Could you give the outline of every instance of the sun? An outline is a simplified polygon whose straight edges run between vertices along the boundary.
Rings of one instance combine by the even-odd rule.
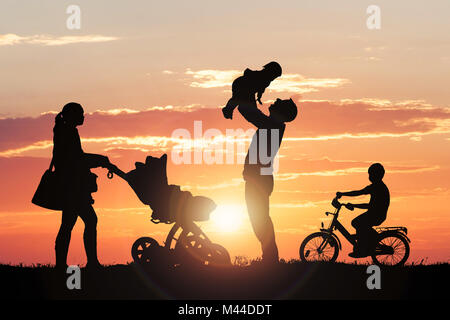
[[[220,231],[225,232],[234,232],[240,229],[243,223],[245,216],[245,207],[241,205],[231,204],[225,205],[218,205],[216,209],[212,212],[210,217],[215,227],[217,227]]]

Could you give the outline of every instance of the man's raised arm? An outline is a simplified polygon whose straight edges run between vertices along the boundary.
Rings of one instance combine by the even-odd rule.
[[[269,117],[262,112],[257,108],[255,104],[248,103],[243,103],[239,105],[238,109],[241,114],[246,120],[254,125],[258,128],[266,128],[270,127],[270,121]]]

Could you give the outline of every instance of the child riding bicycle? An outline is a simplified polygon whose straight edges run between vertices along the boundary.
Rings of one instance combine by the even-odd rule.
[[[389,190],[382,180],[385,172],[384,167],[379,163],[375,163],[370,166],[368,170],[369,175],[369,179],[372,183],[361,190],[345,192],[336,192],[337,199],[343,196],[358,196],[368,194],[370,195],[370,199],[369,203],[357,204],[353,204],[349,203],[345,205],[349,210],[353,210],[353,208],[366,209],[368,210],[354,219],[353,219],[351,224],[356,230],[356,244],[349,256],[355,258],[364,257],[370,255],[370,250],[373,244],[373,240],[377,233],[372,227],[377,226],[386,220],[387,213],[390,202],[390,197]]]

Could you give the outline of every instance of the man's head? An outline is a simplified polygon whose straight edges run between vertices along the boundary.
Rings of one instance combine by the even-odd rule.
[[[378,182],[382,181],[383,178],[385,173],[384,167],[379,163],[375,163],[370,166],[368,170],[369,175],[369,179],[372,183],[374,182]]]
[[[292,99],[280,100],[282,99],[276,99],[276,100],[269,108],[270,116],[276,119],[281,122],[288,122],[292,121],[296,118],[297,114],[297,107],[295,103],[294,103]]]
[[[71,102],[65,105],[62,110],[62,115],[64,120],[67,124],[75,126],[82,125],[84,122],[84,111],[82,107],[79,103]]]

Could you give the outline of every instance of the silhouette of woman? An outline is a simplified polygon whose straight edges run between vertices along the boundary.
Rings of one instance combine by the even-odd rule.
[[[85,225],[83,237],[87,260],[87,268],[97,268],[101,267],[97,257],[97,217],[92,205],[94,201],[90,193],[97,191],[95,178],[95,174],[91,173],[90,168],[99,167],[107,167],[111,165],[107,157],[98,155],[84,153],[82,149],[79,135],[76,127],[82,125],[84,121],[84,111],[80,104],[72,102],[65,105],[60,113],[56,116],[55,121],[53,143],[53,160],[55,171],[60,174],[63,199],[62,222],[55,243],[56,267],[60,269],[67,268],[66,262],[72,230],[79,216],[83,221]]]

